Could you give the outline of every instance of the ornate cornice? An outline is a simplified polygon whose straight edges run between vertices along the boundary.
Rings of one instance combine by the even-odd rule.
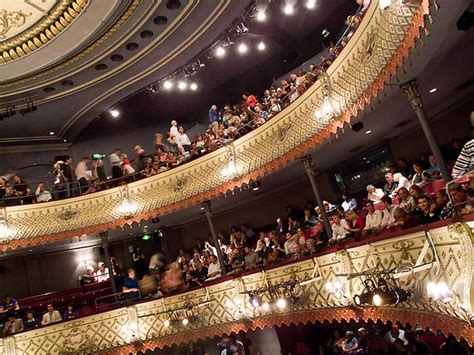
[[[35,244],[42,244],[68,238],[85,233],[93,233],[130,224],[185,208],[229,192],[243,184],[276,170],[309,151],[335,134],[374,98],[403,63],[420,32],[420,28],[424,23],[424,14],[427,10],[427,1],[418,6],[397,4],[384,11],[379,10],[377,0],[372,2],[359,28],[328,71],[327,76],[318,81],[281,113],[261,127],[230,144],[207,155],[169,171],[128,185],[128,199],[124,200],[121,187],[71,199],[47,203],[5,208],[8,231],[0,245],[0,251]],[[73,218],[65,220],[60,217],[68,211],[78,211]],[[331,113],[323,109],[330,99]]]
[[[461,286],[470,290],[472,279],[472,256],[465,246],[470,237],[466,235],[467,223],[454,228],[445,226],[431,229],[429,241],[423,231],[380,240],[373,238],[360,245],[337,245],[327,254],[231,279],[227,278],[202,288],[141,303],[134,305],[36,329],[4,339],[10,348],[4,354],[11,355],[14,350],[18,354],[29,352],[54,354],[68,352],[117,354],[159,349],[170,346],[244,330],[312,322],[363,320],[399,321],[433,327],[458,337],[463,336],[470,343],[474,342],[474,335],[465,307],[470,304],[469,292],[458,292]],[[429,267],[398,278],[401,287],[412,292],[412,298],[397,305],[379,307],[353,307],[351,298],[353,294],[363,293],[363,277],[336,276],[371,270],[386,270],[414,268],[419,260],[426,263],[434,257],[433,252],[438,256],[437,263]],[[297,302],[283,310],[274,309],[270,312],[250,306],[248,291],[252,291],[265,285],[282,283],[289,280],[306,281]],[[165,320],[170,318],[169,312],[185,308],[191,304],[200,306],[193,309],[195,320],[185,327],[165,326]],[[430,299],[426,291],[428,282],[445,282],[455,294],[448,303]],[[343,293],[332,293],[326,285],[337,280],[341,283]],[[270,301],[269,294],[262,294],[262,301]]]
[[[0,43],[0,64],[12,61],[20,58],[38,49],[53,39],[66,29],[81,13],[88,4],[88,0],[61,0],[52,11],[33,27],[24,32],[12,39]]]

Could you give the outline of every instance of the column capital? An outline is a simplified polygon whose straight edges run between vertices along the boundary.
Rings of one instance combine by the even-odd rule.
[[[301,162],[303,165],[307,174],[315,175],[314,174],[314,170],[312,162],[312,157],[309,155],[305,155],[300,158]]]
[[[423,107],[420,94],[419,95],[418,86],[416,79],[413,79],[401,85],[401,89],[414,109],[421,108]]]
[[[210,217],[212,216],[211,207],[211,201],[209,200],[203,200],[205,201],[201,202],[201,205],[205,212],[207,217],[208,216]]]

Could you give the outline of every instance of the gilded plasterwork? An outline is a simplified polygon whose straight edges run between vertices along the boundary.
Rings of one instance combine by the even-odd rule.
[[[414,298],[400,304],[378,308],[364,307],[358,310],[354,307],[348,307],[352,302],[352,296],[362,291],[360,286],[362,277],[347,278],[341,275],[376,269],[382,271],[415,264],[423,250],[428,239],[423,231],[374,243],[342,250],[262,272],[258,272],[185,293],[79,319],[75,321],[49,326],[6,338],[17,353],[52,354],[68,352],[95,353],[109,349],[113,354],[117,347],[131,345],[123,353],[134,352],[133,346],[140,344],[142,350],[160,348],[241,330],[260,328],[274,325],[313,321],[363,319],[400,321],[429,326],[464,337],[469,341],[473,341],[466,308],[470,308],[469,293],[459,292],[463,288],[470,289],[472,274],[472,256],[465,243],[469,240],[461,230],[445,227],[432,230],[430,236],[434,246],[426,256],[426,262],[436,254],[438,262],[421,272],[412,271],[416,284],[402,284],[404,289],[412,289]],[[291,280],[309,280],[313,280],[303,285],[299,301],[283,310],[274,309],[270,314],[260,308],[255,309],[250,305],[249,296],[245,293],[270,283],[274,285]],[[164,321],[170,318],[167,312],[192,305],[202,304],[193,311],[196,319],[185,327],[165,325]],[[426,285],[429,281],[446,283],[453,292],[452,298],[448,303],[430,299],[426,293]],[[342,292],[331,292],[326,284],[337,280],[342,286]],[[264,293],[262,302],[269,301],[268,295]]]
[[[66,29],[83,10],[87,6],[88,0],[10,0],[4,0],[2,3],[2,9],[0,13],[0,44],[0,64],[14,60],[26,55],[39,48],[57,36]]]
[[[382,12],[378,8],[378,4],[375,0],[368,9],[359,29],[338,58],[329,69],[328,76],[323,83],[327,86],[329,82],[334,111],[331,117],[317,114],[323,106],[328,91],[320,80],[279,115],[258,129],[229,145],[177,168],[129,185],[129,199],[125,201],[117,188],[68,200],[32,205],[7,208],[8,235],[0,246],[0,251],[21,246],[51,242],[85,233],[97,232],[188,207],[227,192],[251,180],[275,170],[302,155],[334,134],[374,97],[383,88],[384,84],[402,63],[404,54],[415,40],[418,28],[423,24],[423,8],[400,4]],[[63,211],[78,209],[81,213],[75,218],[65,219],[56,217]],[[371,58],[367,59],[366,44],[371,41]],[[269,140],[278,144],[268,144]],[[104,213],[97,214],[98,209]]]

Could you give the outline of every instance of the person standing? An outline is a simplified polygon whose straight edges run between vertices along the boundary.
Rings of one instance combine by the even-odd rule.
[[[90,159],[86,157],[83,157],[79,163],[77,164],[75,172],[76,177],[79,184],[79,190],[80,194],[86,193],[85,192],[90,184],[94,179],[88,165],[90,163]]]

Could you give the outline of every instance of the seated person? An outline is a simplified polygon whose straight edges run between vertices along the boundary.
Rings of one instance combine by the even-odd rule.
[[[0,305],[0,325],[2,320],[6,320],[6,317],[8,313],[12,313],[16,316],[19,316],[19,310],[20,308],[18,303],[16,299],[13,298],[11,294],[7,293],[5,297],[3,302]]]
[[[23,321],[19,318],[16,318],[15,313],[7,313],[7,321],[5,322],[2,334],[4,337],[15,334],[19,332],[23,331],[24,327]]]
[[[34,316],[33,311],[29,310],[26,315],[27,317],[24,323],[24,329],[27,330],[36,328],[39,324],[38,320],[34,318]]]
[[[422,185],[423,181],[423,166],[421,162],[415,162],[413,165],[414,174],[413,175],[411,182],[412,185]]]
[[[109,280],[109,269],[105,267],[105,263],[103,262],[99,262],[98,265],[98,269],[95,273],[94,275],[96,279],[97,282],[101,282]]]
[[[126,294],[127,298],[138,298],[140,297],[138,280],[137,279],[135,270],[131,268],[132,269],[128,269],[127,274],[128,277],[124,279],[123,283],[122,292]]]
[[[386,229],[391,227],[395,222],[395,219],[393,215],[395,210],[396,206],[392,205],[392,199],[388,196],[384,196],[381,201],[384,205],[384,209],[382,211],[383,216],[381,226],[382,229]]]
[[[304,257],[305,255],[304,251],[301,245],[299,244],[295,244],[293,248],[292,254],[291,257],[292,260],[298,260]]]
[[[57,322],[62,320],[61,313],[60,315],[59,311],[55,310],[52,304],[48,304],[47,307],[48,312],[44,314],[42,318],[41,325],[51,324],[52,323]]]
[[[356,199],[352,197],[351,197],[347,192],[342,195],[343,201],[341,205],[342,209],[343,207],[344,212],[351,210],[355,211],[357,208],[357,203]]]
[[[365,222],[363,218],[359,217],[356,212],[355,212],[351,210],[345,213],[345,219],[348,225],[348,230],[352,235],[356,236],[361,234],[365,226]]]
[[[384,195],[384,193],[382,189],[378,188],[376,188],[372,185],[367,185],[366,190],[367,188],[367,199],[371,201],[375,204],[379,203]]]
[[[368,212],[366,219],[365,227],[363,230],[363,235],[366,235],[378,232],[380,229],[382,225],[382,220],[383,216],[381,211],[380,210],[376,210],[372,201],[368,201],[365,206]]]
[[[274,243],[269,254],[268,255],[266,260],[266,264],[275,262],[285,258],[286,254],[284,248],[283,248],[279,239],[274,239],[273,242]]]
[[[202,286],[203,282],[204,283],[208,276],[208,268],[206,268],[200,260],[196,260],[194,263],[194,269],[187,274],[187,280],[189,284],[190,287]]]
[[[288,256],[292,254],[294,249],[294,245],[297,244],[298,244],[298,235],[296,234],[293,235],[291,232],[287,232],[285,237],[286,241],[285,240],[284,246],[285,254]]]
[[[258,241],[262,241],[265,245],[265,246],[269,247],[271,243],[271,241],[270,239],[265,232],[261,231],[260,233],[259,231],[258,239],[259,237]],[[259,249],[258,242],[257,243],[257,247],[256,251],[260,250]]]
[[[410,183],[409,180],[400,173],[397,173],[393,174],[393,179],[396,184],[397,182],[397,187],[392,191],[391,196],[391,197],[395,197],[396,196],[399,189],[404,188],[408,189],[410,187]]]
[[[332,227],[332,237],[329,241],[329,244],[332,244],[338,241],[340,241],[348,237],[350,232],[349,231],[349,227],[345,219],[341,219],[340,215],[336,212],[334,213],[333,213],[331,217]]]
[[[92,266],[88,265],[86,269],[86,273],[82,276],[81,281],[81,286],[87,285],[92,283],[96,282],[96,278],[94,274],[94,269]]]
[[[303,252],[305,253],[303,254],[310,255],[314,254],[317,252],[316,243],[314,239],[310,238],[306,240],[306,247]]]
[[[215,279],[221,277],[222,272],[221,269],[218,259],[216,255],[210,255],[209,260],[210,258],[210,262],[208,268],[208,272],[206,281]]]
[[[308,229],[314,226],[318,223],[318,221],[316,217],[309,208],[306,208],[304,211],[304,215],[303,222],[302,224],[305,229]]]
[[[394,217],[396,222],[393,224],[401,227],[401,229],[405,229],[417,226],[420,224],[418,218],[414,216],[410,215],[408,215],[404,209],[400,207],[397,207],[394,212]]]
[[[63,314],[63,318],[64,320],[68,320],[73,319],[79,317],[79,313],[76,309],[75,311],[73,304],[69,304]]]
[[[260,259],[258,255],[251,246],[246,245],[244,248],[245,257],[244,258],[245,269],[250,269],[255,268],[260,261]]]
[[[237,273],[243,271],[245,267],[245,257],[240,247],[236,247],[234,250],[234,254],[231,260],[229,260],[230,265],[231,269],[230,273]]]
[[[416,204],[414,198],[411,196],[406,188],[399,189],[397,196],[398,194],[399,202],[400,202],[399,207],[403,208],[407,214],[414,214],[416,210]],[[415,186],[417,185],[412,185]]]
[[[453,204],[454,212],[459,216],[470,214],[474,208],[471,199],[469,199],[467,194],[464,190],[460,184],[454,183],[449,185],[448,189],[448,193],[449,193]]]
[[[428,195],[424,195],[424,196],[419,197],[417,201],[418,205],[418,217],[421,224],[426,224],[439,220],[437,216],[436,216],[434,212],[434,208],[437,206],[433,204],[433,208],[431,203],[431,199]]]
[[[452,206],[446,191],[447,190],[444,189],[440,190],[436,193],[435,198],[436,207],[434,210],[434,212],[438,219],[442,220],[453,217],[452,216]]]
[[[398,185],[399,184],[395,181],[394,180],[394,174],[391,172],[387,172],[385,175],[386,183],[383,188],[383,191],[385,195],[392,195],[395,190],[397,189]]]
[[[259,259],[259,263],[267,264],[266,263],[266,261],[269,254],[272,250],[272,248],[271,247],[267,247],[266,243],[262,240],[260,238],[257,242],[256,252],[258,255]]]
[[[342,349],[344,354],[349,354],[356,353],[359,347],[357,338],[355,337],[353,332],[351,331],[347,331],[345,335],[345,340],[344,338]]]
[[[430,174],[431,178],[436,180],[437,179],[441,179],[441,173],[440,168],[437,162],[436,157],[432,154],[431,154],[428,156],[429,166],[425,171],[429,174]]]

